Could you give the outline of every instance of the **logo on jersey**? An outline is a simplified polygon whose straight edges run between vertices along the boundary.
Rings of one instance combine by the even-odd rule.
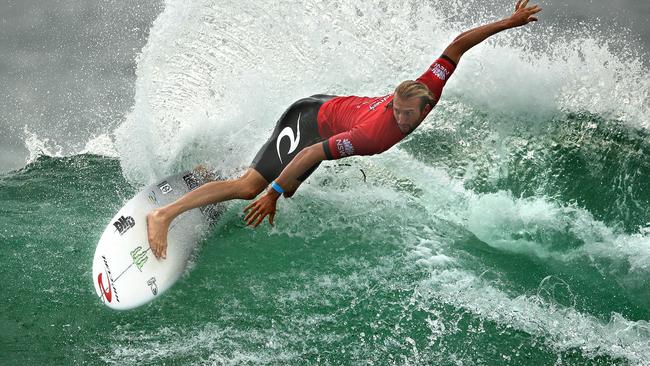
[[[167,194],[172,191],[172,188],[167,181],[164,181],[160,183],[159,182],[158,187],[164,196],[166,194]]]
[[[388,99],[389,99],[391,95],[387,95],[372,104],[369,106],[369,110],[371,110],[371,111],[375,109],[384,102]]]
[[[352,144],[349,139],[336,139],[336,146],[340,157],[344,157],[354,155],[354,148]]]
[[[438,78],[441,80],[445,81],[449,75],[449,71],[443,66],[441,64],[435,63],[431,68],[431,72]]]
[[[135,226],[135,222],[133,218],[130,216],[121,216],[117,221],[113,223],[113,225],[119,233],[121,236],[131,228]]]
[[[301,112],[298,117],[297,126],[297,132],[295,136],[292,127],[285,127],[278,136],[276,142],[276,148],[281,164],[282,162],[282,158],[280,152],[280,142],[284,137],[288,137],[290,141],[289,151],[286,154],[290,154],[294,152],[298,146],[300,139],[300,124]]]

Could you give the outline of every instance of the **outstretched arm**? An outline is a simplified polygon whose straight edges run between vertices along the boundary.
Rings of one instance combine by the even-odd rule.
[[[472,29],[461,34],[445,49],[444,54],[457,64],[464,53],[476,45],[493,35],[504,30],[525,25],[532,21],[538,21],[534,15],[542,10],[538,5],[527,6],[529,0],[518,0],[515,6],[515,11],[510,17],[488,24]]]

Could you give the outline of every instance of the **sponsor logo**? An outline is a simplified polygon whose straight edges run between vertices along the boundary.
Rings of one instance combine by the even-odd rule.
[[[298,146],[300,139],[300,126],[301,112],[298,117],[297,126],[297,132],[294,137],[294,130],[290,127],[285,127],[278,136],[276,140],[276,148],[281,164],[282,162],[282,158],[280,152],[280,142],[284,137],[288,137],[290,141],[289,151],[286,154],[290,154],[294,152]]]
[[[153,277],[149,279],[147,283],[150,287],[151,291],[154,296],[156,296],[158,292],[158,286],[157,286],[155,277]]]
[[[135,222],[133,218],[130,216],[121,216],[117,221],[113,223],[113,225],[119,233],[121,236],[131,228],[135,226]]]
[[[210,223],[216,221],[223,212],[223,206],[217,205],[206,205],[208,206],[204,206],[200,207],[200,211],[204,216]]]
[[[356,109],[359,109],[364,106],[369,104],[371,102],[367,101],[365,101],[361,103],[356,106]]]
[[[183,176],[183,180],[184,180],[187,186],[190,191],[195,189],[199,187],[200,186],[199,182],[195,176],[191,173],[187,174],[188,175]]]
[[[349,140],[350,139],[336,139],[336,146],[340,157],[344,157],[354,155],[354,148],[352,144]]]
[[[108,289],[104,286],[102,278],[103,273],[99,273],[97,281],[98,281],[98,285],[102,294],[102,297],[106,299],[109,303],[112,301],[112,291],[110,286],[108,286]]]
[[[153,204],[154,205],[158,205],[159,203],[156,195],[154,191],[150,191],[149,195],[148,193],[148,198],[149,202]]]
[[[383,97],[369,106],[369,110],[371,111],[375,109],[384,102],[389,99],[391,95],[387,95]]]
[[[140,245],[130,252],[133,262],[141,273],[143,265],[147,262],[148,258],[147,253],[146,255],[147,250],[143,249]]]
[[[114,281],[106,258],[105,256],[101,256],[104,262],[105,267],[105,271],[99,274],[97,279],[99,288],[102,293],[101,297],[103,301],[104,299],[110,303],[111,303],[114,295],[117,302],[119,302],[119,297],[116,289],[114,285]],[[102,274],[106,274],[106,278],[108,281],[108,288],[104,285],[103,278]]]
[[[167,194],[172,191],[172,188],[167,181],[163,181],[157,185],[163,195]]]
[[[436,63],[431,67],[431,71],[435,76],[441,80],[446,80],[448,75],[449,75],[449,71],[443,66],[437,63]]]

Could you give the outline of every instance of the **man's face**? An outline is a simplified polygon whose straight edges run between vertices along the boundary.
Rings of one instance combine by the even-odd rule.
[[[404,134],[410,133],[412,131],[419,125],[422,120],[423,112],[420,108],[421,100],[417,96],[409,99],[402,99],[396,96],[393,98],[393,112],[399,128]]]

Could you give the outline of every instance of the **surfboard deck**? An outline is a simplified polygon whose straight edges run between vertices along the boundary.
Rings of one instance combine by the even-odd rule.
[[[146,216],[151,210],[174,201],[186,193],[212,180],[223,180],[219,177],[209,177],[204,170],[193,170],[170,176],[154,184],[148,186],[137,194],[123,206],[111,220],[98,242],[93,262],[92,278],[97,295],[102,302],[109,307],[118,310],[126,310],[135,308],[154,300],[171,287],[182,275],[193,251],[201,237],[211,225],[216,222],[223,210],[223,205],[211,205],[185,212],[175,219],[169,229],[167,255],[167,259],[156,259],[148,245]]]

